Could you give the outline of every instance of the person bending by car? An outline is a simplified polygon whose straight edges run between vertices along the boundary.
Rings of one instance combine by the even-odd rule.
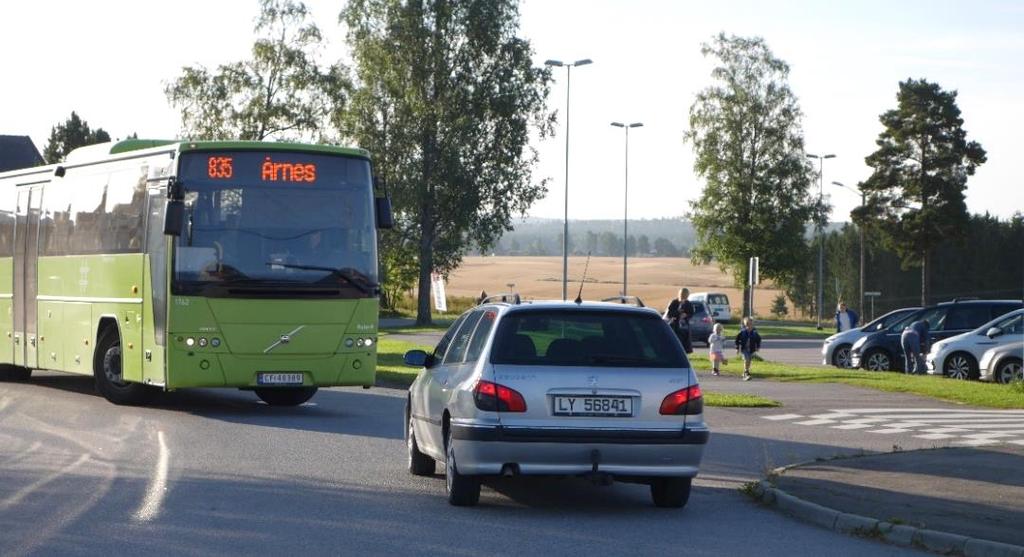
[[[690,336],[690,320],[695,312],[693,304],[688,299],[689,291],[686,287],[679,290],[678,297],[670,301],[663,317],[668,322],[679,339],[686,353],[689,354],[693,352],[692,344]]]
[[[912,323],[905,328],[901,335],[901,344],[904,354],[904,372],[911,374],[926,373],[926,364],[924,354],[928,353],[929,323],[923,319]]]
[[[736,337],[735,341],[736,349],[742,356],[744,363],[744,369],[742,380],[748,382],[751,378],[751,365],[754,354],[760,350],[762,340],[754,325],[752,317],[743,317],[742,324],[742,328]]]
[[[837,307],[837,311],[835,315],[836,331],[838,333],[850,330],[857,328],[859,317],[857,313],[847,308],[847,306],[844,302],[840,302]]]

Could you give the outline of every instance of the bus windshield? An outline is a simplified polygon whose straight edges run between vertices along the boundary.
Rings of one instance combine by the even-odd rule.
[[[302,296],[357,298],[377,295],[376,235],[369,161],[362,159],[331,155],[291,152],[239,152],[183,153],[179,177],[185,189],[186,220],[184,232],[176,239],[172,290],[177,294],[248,297],[257,296],[277,297]]]

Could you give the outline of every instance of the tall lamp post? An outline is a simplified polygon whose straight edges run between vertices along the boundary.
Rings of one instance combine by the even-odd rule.
[[[824,247],[824,235],[823,230],[819,225],[819,250],[818,273],[817,327],[818,331],[822,329],[823,304],[823,269]],[[808,158],[819,160],[819,204],[821,203],[823,195],[823,160],[832,158],[836,158],[834,154],[821,155],[807,154]]]
[[[563,235],[563,262],[562,295],[563,300],[568,300],[567,280],[568,276],[567,269],[568,243],[568,186],[569,164],[569,116],[571,73],[572,67],[587,65],[593,62],[589,59],[582,59],[571,63],[568,63],[557,60],[547,60],[544,65],[555,67],[565,67],[567,71],[566,104],[566,130],[565,181],[565,201]]]
[[[626,297],[627,293],[628,238],[628,165],[629,145],[628,140],[630,128],[643,127],[642,123],[638,122],[626,124],[618,122],[612,122],[611,126],[623,128],[625,132],[625,176],[624,199],[624,243],[623,266],[623,280],[622,295]]]
[[[864,230],[862,226],[858,225],[860,249],[859,288],[859,304],[858,311],[862,312],[865,310],[864,301],[865,253],[864,234]],[[861,207],[866,206],[866,198],[864,190],[858,188],[856,189],[834,180],[832,184],[846,189],[855,193],[859,193],[861,197]]]

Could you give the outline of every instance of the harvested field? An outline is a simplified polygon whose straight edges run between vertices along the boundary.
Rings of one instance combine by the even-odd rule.
[[[557,299],[561,297],[562,257],[497,256],[493,257],[467,257],[460,268],[451,275],[446,289],[449,296],[477,296],[482,288],[491,294],[508,291],[507,283],[515,283],[515,288],[525,299]],[[698,266],[691,264],[689,258],[630,258],[629,263],[629,294],[639,296],[649,305],[661,308],[683,286],[690,288],[691,292],[713,290],[728,294],[734,312],[738,313],[741,306],[742,291],[733,287],[731,277],[713,265]],[[613,257],[591,257],[583,298],[593,300],[617,295],[621,292],[622,274],[622,259]],[[768,316],[771,302],[780,291],[765,285],[755,291],[755,314]],[[586,257],[569,257],[570,299],[575,297],[583,274]]]

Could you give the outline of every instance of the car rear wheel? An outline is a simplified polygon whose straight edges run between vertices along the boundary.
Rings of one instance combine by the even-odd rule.
[[[297,406],[306,402],[312,398],[319,388],[315,387],[282,387],[280,388],[258,388],[254,389],[256,395],[267,404],[271,406]]]
[[[436,469],[436,463],[433,458],[420,452],[413,427],[411,414],[407,409],[406,416],[406,437],[408,461],[407,466],[410,473],[417,476],[429,476],[434,474]]]
[[[889,371],[891,368],[891,359],[888,353],[880,349],[872,349],[864,357],[864,361],[863,365],[866,370],[873,371]]]
[[[452,436],[450,427],[446,436],[445,463],[446,489],[449,503],[454,506],[473,506],[478,503],[480,494],[480,483],[476,478],[459,473],[455,457],[455,442]]]
[[[832,364],[836,367],[844,369],[852,367],[851,352],[851,345],[847,344],[842,344],[834,349],[832,357]]]
[[[979,377],[978,366],[977,362],[968,354],[962,352],[958,352],[952,354],[946,358],[943,368],[944,375],[950,378],[959,380],[976,379]]]
[[[1013,359],[1008,359],[999,364],[994,375],[997,382],[1002,384],[1006,384],[1016,381],[1024,380],[1024,373],[1022,373],[1022,364],[1021,360]]]
[[[650,485],[652,500],[657,507],[668,508],[681,508],[687,504],[691,491],[692,479],[687,477],[682,478],[676,477],[674,478],[655,478]]]

